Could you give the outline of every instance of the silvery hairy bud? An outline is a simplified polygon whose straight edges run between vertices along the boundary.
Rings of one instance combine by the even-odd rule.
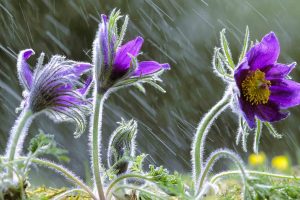
[[[127,171],[131,158],[135,156],[135,140],[137,132],[137,121],[133,120],[126,121],[122,119],[122,120],[123,121],[119,122],[119,127],[115,130],[110,138],[110,140],[108,150],[108,165],[109,167],[114,169],[115,170],[117,175],[124,173]]]

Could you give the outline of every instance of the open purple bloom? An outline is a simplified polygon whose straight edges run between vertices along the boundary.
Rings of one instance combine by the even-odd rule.
[[[282,109],[286,109],[300,104],[300,84],[291,80],[287,79],[288,74],[292,71],[296,64],[294,63],[288,65],[286,64],[277,63],[280,51],[280,47],[279,42],[275,34],[272,32],[263,37],[262,41],[256,44],[249,50],[244,58],[235,71],[234,75],[235,81],[239,91],[238,98],[239,107],[250,128],[256,128],[255,117],[256,117],[262,121],[271,122],[282,120],[288,116],[288,112],[283,112]]]
[[[141,78],[152,75],[159,71],[166,69],[170,69],[169,63],[161,64],[155,61],[147,61],[137,62],[136,58],[140,53],[142,45],[145,40],[141,37],[137,37],[121,46],[118,46],[120,40],[122,40],[116,31],[116,28],[109,29],[109,20],[106,15],[101,15],[102,21],[99,25],[99,30],[96,36],[94,44],[94,62],[96,70],[96,77],[102,90],[106,90],[111,87],[117,82],[121,79],[127,79],[140,77]]]
[[[77,62],[65,59],[65,57],[57,55],[53,56],[47,64],[43,65],[44,54],[42,53],[39,59],[35,70],[32,72],[27,61],[34,52],[32,49],[27,49],[20,52],[18,58],[18,71],[19,79],[25,90],[24,93],[24,97],[23,106],[29,109],[34,113],[46,112],[52,118],[57,121],[66,120],[73,120],[79,125],[76,133],[82,133],[85,123],[84,112],[89,106],[88,102],[85,98],[85,96],[91,83],[91,79],[87,79],[85,82],[81,81],[81,75],[91,69],[91,64],[87,63]]]
[[[126,74],[129,70],[131,66],[132,58],[137,56],[140,52],[143,42],[144,41],[142,37],[138,37],[128,42],[117,49],[115,58],[114,59],[113,64],[113,68],[112,72],[111,77],[114,80],[120,78]],[[136,64],[138,64],[136,69],[130,73],[131,78],[132,77],[139,77],[150,75],[160,70],[165,69],[170,69],[170,68],[169,64],[165,63],[166,64],[161,64],[155,61],[143,61]]]

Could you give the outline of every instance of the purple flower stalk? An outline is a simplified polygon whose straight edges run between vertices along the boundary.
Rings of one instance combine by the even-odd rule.
[[[275,34],[272,32],[263,37],[262,41],[256,44],[247,52],[245,57],[234,72],[234,78],[239,92],[237,96],[239,107],[243,116],[251,129],[256,127],[255,117],[262,121],[269,122],[273,122],[281,120],[288,116],[288,112],[283,112],[282,109],[286,109],[300,104],[300,84],[291,80],[287,79],[288,74],[292,71],[296,64],[294,63],[288,65],[286,64],[277,63],[280,51],[280,47],[279,42]]]
[[[94,43],[94,54],[95,74],[97,82],[99,82],[98,89],[100,92],[108,90],[110,88],[118,85],[117,83],[123,80],[133,79],[136,78],[141,79],[147,77],[153,76],[157,72],[167,69],[170,69],[170,65],[166,63],[162,64],[155,61],[144,61],[138,62],[136,58],[140,53],[141,49],[144,39],[139,36],[119,47],[123,38],[122,34],[118,35],[116,31],[116,23],[110,27],[110,20],[113,21],[115,16],[111,15],[109,20],[106,15],[101,15],[102,22],[99,25],[99,30],[96,36]],[[126,21],[125,25],[126,26],[127,22]],[[125,29],[127,27],[123,27]]]
[[[27,61],[35,52],[31,49],[27,49],[20,52],[18,56],[17,67],[19,80],[24,89],[23,95],[24,99],[21,105],[22,112],[11,131],[6,153],[7,156],[10,162],[21,152],[24,140],[29,126],[34,116],[40,113],[44,112],[56,121],[74,120],[77,124],[77,128],[74,136],[79,136],[84,131],[85,125],[85,120],[84,113],[90,106],[88,101],[84,98],[92,79],[88,79],[84,84],[80,80],[80,76],[84,73],[91,69],[91,64],[78,62],[67,60],[63,57],[57,55],[52,57],[47,65],[43,65],[44,54],[42,53],[37,63],[36,69],[32,72]]]

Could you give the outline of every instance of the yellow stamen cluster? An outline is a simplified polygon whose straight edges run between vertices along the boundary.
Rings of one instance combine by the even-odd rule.
[[[269,87],[271,86],[271,82],[270,81],[265,79],[265,73],[259,70],[257,70],[249,73],[249,74],[242,83],[242,94],[246,99],[249,102],[253,105],[264,104],[268,102],[271,91],[270,93]]]

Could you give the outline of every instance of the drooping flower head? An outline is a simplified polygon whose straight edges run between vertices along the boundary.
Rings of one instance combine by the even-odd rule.
[[[92,79],[88,79],[83,83],[81,75],[91,69],[91,64],[69,60],[62,56],[57,55],[53,56],[47,64],[43,64],[44,56],[43,52],[38,60],[34,73],[32,72],[27,61],[35,52],[31,49],[27,49],[20,52],[18,56],[18,76],[21,83],[24,88],[23,97],[24,95],[24,100],[21,105],[22,108],[26,107],[34,113],[46,112],[50,117],[56,121],[74,120],[78,126],[75,135],[78,135],[83,132],[85,124],[84,112],[88,109],[89,103],[85,98],[88,89]]]
[[[277,63],[280,52],[280,47],[278,39],[275,34],[272,32],[263,37],[264,38],[260,42],[256,44],[247,52],[245,57],[235,70],[234,73],[234,77],[239,93],[237,96],[238,104],[243,116],[251,129],[256,127],[255,119],[256,117],[260,120],[266,122],[273,122],[281,120],[288,116],[288,112],[284,112],[283,110],[300,104],[300,84],[289,79],[287,77],[297,63],[285,64]]]
[[[158,74],[158,73],[170,68],[169,64],[161,64],[155,61],[144,61],[138,62],[137,57],[140,53],[142,45],[144,41],[142,37],[139,36],[123,45],[121,45],[128,22],[128,18],[126,15],[124,23],[119,34],[117,27],[117,22],[121,17],[120,12],[114,10],[108,19],[106,15],[101,15],[101,22],[94,42],[93,53],[95,69],[94,76],[98,91],[102,92],[114,87],[131,84],[139,80],[140,81]]]

